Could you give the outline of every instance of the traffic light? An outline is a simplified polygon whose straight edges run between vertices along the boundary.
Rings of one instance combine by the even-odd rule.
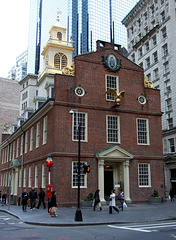
[[[85,174],[90,172],[90,165],[83,164],[85,165],[83,165],[84,169],[84,172]]]

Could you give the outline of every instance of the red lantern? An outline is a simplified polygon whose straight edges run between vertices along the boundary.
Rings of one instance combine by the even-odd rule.
[[[47,168],[48,166],[49,168],[52,167],[53,163],[53,161],[50,154],[49,152],[48,157],[46,161]]]

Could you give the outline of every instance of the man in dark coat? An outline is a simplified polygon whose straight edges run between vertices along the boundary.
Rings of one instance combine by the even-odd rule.
[[[39,200],[37,208],[39,209],[39,208],[41,204],[42,201],[43,205],[44,210],[46,208],[45,205],[45,193],[41,187],[40,186],[40,190],[38,196],[39,196]]]
[[[27,206],[28,196],[28,192],[27,194],[26,190],[25,188],[22,194],[22,208],[24,212],[26,212]]]
[[[35,208],[36,201],[37,197],[37,192],[33,186],[29,193],[30,204],[31,206],[31,210]]]

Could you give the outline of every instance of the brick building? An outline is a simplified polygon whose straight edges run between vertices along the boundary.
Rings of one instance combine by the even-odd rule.
[[[85,199],[89,193],[94,192],[98,187],[100,191],[100,197],[103,202],[114,188],[117,194],[121,186],[124,190],[126,201],[139,202],[146,201],[156,188],[162,197],[164,193],[163,185],[164,181],[162,147],[161,113],[160,106],[160,90],[153,89],[144,79],[143,69],[133,63],[122,55],[120,45],[97,41],[97,51],[75,57],[74,62],[74,75],[55,74],[54,81],[54,98],[48,98],[8,139],[1,144],[0,190],[4,191],[6,184],[10,190],[10,194],[15,197],[20,194],[22,186],[29,190],[32,186],[45,188],[48,183],[48,169],[46,169],[46,160],[49,152],[53,160],[53,165],[51,169],[51,183],[57,194],[58,205],[66,206],[77,205],[77,174],[75,169],[78,159],[78,142],[77,123],[79,122],[81,129],[81,162],[89,164],[92,168],[89,174],[81,174],[81,199]],[[73,115],[68,114],[72,108],[76,110]],[[122,92],[120,96],[116,96],[112,89],[118,93]],[[7,181],[10,174],[11,182]],[[110,88],[112,93],[106,92]],[[22,143],[24,138],[24,146]]]

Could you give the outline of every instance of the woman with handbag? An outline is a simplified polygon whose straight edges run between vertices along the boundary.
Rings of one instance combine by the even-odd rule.
[[[112,214],[112,208],[117,212],[119,213],[119,209],[117,208],[116,207],[115,195],[115,191],[113,189],[111,192],[109,206],[109,214]]]

